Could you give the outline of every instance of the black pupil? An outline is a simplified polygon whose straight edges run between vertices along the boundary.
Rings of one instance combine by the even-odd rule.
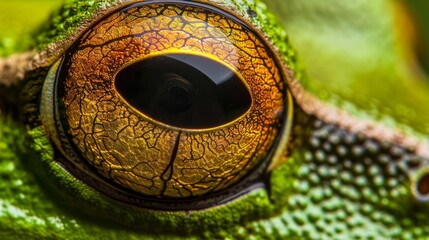
[[[116,88],[122,97],[135,108],[153,119],[172,126],[183,128],[208,128],[220,126],[236,119],[244,114],[250,108],[251,102],[250,93],[240,78],[231,69],[216,61],[202,56],[187,54],[166,54],[149,58],[133,64],[121,70],[117,75],[115,81]]]

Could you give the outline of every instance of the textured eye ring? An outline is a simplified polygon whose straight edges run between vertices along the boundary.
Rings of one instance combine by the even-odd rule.
[[[286,75],[279,59],[268,42],[258,32],[243,21],[225,11],[208,4],[178,1],[159,3],[143,2],[130,5],[110,14],[95,24],[68,49],[63,58],[52,67],[43,87],[41,113],[43,122],[62,155],[59,160],[72,174],[98,190],[115,199],[152,208],[182,209],[187,208],[198,209],[227,201],[259,186],[269,168],[284,157],[292,116],[292,100],[286,86]]]

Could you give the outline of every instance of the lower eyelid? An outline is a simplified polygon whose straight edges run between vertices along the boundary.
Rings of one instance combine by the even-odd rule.
[[[227,225],[234,226],[239,225],[242,219],[255,220],[268,216],[273,213],[274,209],[264,188],[258,187],[245,194],[241,197],[231,201],[221,202],[221,205],[212,208],[192,211],[167,211],[159,209],[153,209],[143,208],[130,204],[124,204],[108,197],[84,183],[68,172],[61,164],[62,161],[56,156],[57,161],[53,161],[54,155],[54,151],[50,145],[50,141],[46,136],[42,128],[36,128],[28,132],[34,141],[31,144],[39,143],[45,147],[39,148],[35,148],[38,156],[42,156],[40,160],[35,162],[35,169],[41,170],[35,172],[36,176],[55,197],[51,199],[57,201],[55,205],[66,212],[70,209],[79,209],[78,214],[74,214],[70,217],[79,219],[80,214],[89,214],[91,219],[95,222],[99,222],[98,217],[112,221],[117,222],[118,226],[137,226],[133,229],[138,229],[146,233],[154,233],[153,226],[157,229],[172,229],[172,232],[180,232],[180,229],[187,229],[187,233],[195,234],[199,231],[211,232],[216,228],[218,232],[223,230],[214,219],[218,219]],[[225,217],[225,214],[229,216],[235,213],[240,213],[240,218]],[[256,207],[259,211],[247,211]],[[89,228],[93,225],[89,223]],[[80,227],[85,229],[85,225]],[[87,215],[84,219],[88,219]]]

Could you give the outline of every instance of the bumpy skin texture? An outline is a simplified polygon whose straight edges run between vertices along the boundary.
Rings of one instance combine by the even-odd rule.
[[[23,105],[23,119],[28,125],[27,129],[12,119],[13,115],[10,106],[15,92],[2,93],[3,104],[0,129],[0,176],[2,180],[0,195],[0,239],[42,238],[47,239],[107,239],[180,238],[248,238],[333,239],[424,239],[429,233],[426,226],[429,212],[427,205],[417,202],[411,193],[410,178],[416,169],[422,168],[428,159],[415,156],[413,150],[368,138],[363,134],[352,133],[303,112],[296,106],[289,158],[269,176],[271,184],[269,191],[261,189],[252,192],[240,199],[207,210],[192,212],[171,212],[148,210],[116,202],[105,197],[68,174],[54,160],[55,149],[45,135],[37,116],[37,94],[49,68],[40,68],[28,73],[19,98]],[[237,14],[245,15],[266,33],[282,55],[284,61],[300,79],[310,81],[301,75],[297,67],[293,51],[285,39],[283,32],[259,2],[252,4],[239,1],[227,1],[226,6],[237,6]],[[78,24],[99,8],[110,4],[96,1],[89,3],[78,1],[69,5],[53,18],[52,23],[39,37],[39,48],[44,49],[49,43],[60,41],[75,30]]]

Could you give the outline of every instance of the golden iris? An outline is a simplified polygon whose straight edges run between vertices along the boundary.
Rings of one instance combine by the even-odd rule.
[[[58,100],[55,117],[65,136],[62,141],[76,152],[86,167],[81,167],[83,172],[94,171],[87,175],[96,175],[112,183],[112,186],[146,196],[174,199],[195,197],[222,191],[239,182],[260,167],[266,165],[268,152],[274,147],[283,126],[287,103],[286,88],[282,70],[268,44],[253,30],[240,20],[225,12],[203,4],[159,3],[141,3],[131,5],[109,15],[91,27],[66,53],[57,74],[56,96]]]

